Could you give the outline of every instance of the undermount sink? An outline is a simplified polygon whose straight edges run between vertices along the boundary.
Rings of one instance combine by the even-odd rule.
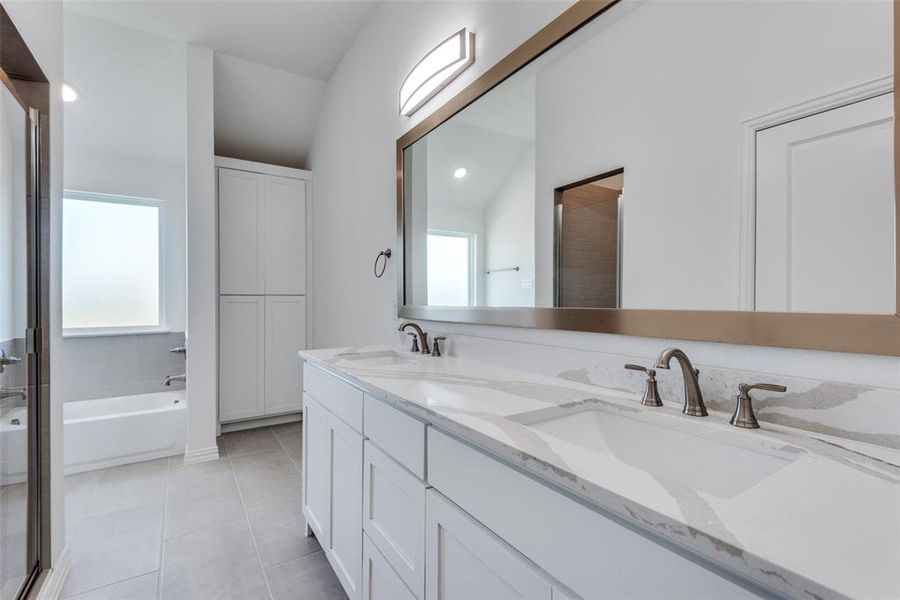
[[[559,407],[515,415],[511,419],[531,428],[592,451],[612,456],[620,461],[649,473],[664,485],[673,484],[724,499],[733,497],[773,475],[802,456],[806,451],[764,437],[754,440],[753,435],[738,431],[726,431],[669,415],[653,415],[635,408],[633,414],[612,406],[605,408],[599,403],[567,408]]]
[[[390,350],[384,351],[352,352],[337,354],[336,357],[342,360],[354,362],[355,366],[368,367],[375,367],[394,366],[412,364],[416,364],[418,361],[409,355]]]

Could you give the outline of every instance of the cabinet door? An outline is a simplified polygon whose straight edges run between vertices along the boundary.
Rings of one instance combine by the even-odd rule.
[[[362,596],[363,600],[416,600],[416,596],[408,590],[401,579],[393,570],[387,561],[380,553],[368,537],[364,535],[363,542],[363,569]]]
[[[330,518],[331,474],[331,426],[329,413],[307,394],[304,398],[304,413],[302,422],[303,432],[303,465],[302,474],[303,478],[302,491],[303,513],[308,525],[322,545],[326,544],[329,532],[327,529]]]
[[[258,174],[219,168],[218,173],[218,204],[219,294],[263,294],[265,277],[263,257],[259,251],[260,241],[263,236],[262,208],[263,200],[263,176]]]
[[[429,489],[426,494],[426,598],[430,600],[485,600],[522,598],[550,600],[552,596],[552,586],[534,566],[522,557],[511,547],[433,489]]]
[[[265,305],[264,298],[259,296],[221,296],[219,318],[219,421],[224,422],[264,415],[264,367]]]
[[[368,440],[364,444],[364,492],[363,529],[388,562],[409,588],[420,598],[424,596],[425,568],[425,484]]]
[[[306,294],[306,212],[305,181],[271,176],[265,176],[265,219],[266,223],[263,250],[266,265],[265,294]]]
[[[355,600],[361,597],[362,544],[363,437],[336,417],[329,414],[331,426],[331,509],[329,527],[325,548],[327,557],[350,599]]]
[[[301,389],[302,371],[298,351],[306,348],[306,298],[297,296],[275,296],[265,298],[266,332],[265,373],[265,413],[269,415],[290,412],[298,412],[301,408]]]

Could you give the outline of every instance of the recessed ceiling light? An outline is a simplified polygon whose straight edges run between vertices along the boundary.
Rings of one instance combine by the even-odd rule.
[[[453,173],[454,178],[459,179],[461,179],[465,177],[467,173],[467,169],[463,167],[458,167],[460,168],[455,169]]]
[[[76,102],[79,97],[79,93],[74,87],[67,83],[62,83],[62,91],[61,93],[63,102],[70,103]]]

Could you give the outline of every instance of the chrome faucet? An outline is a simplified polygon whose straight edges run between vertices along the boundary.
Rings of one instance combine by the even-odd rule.
[[[27,399],[27,394],[25,388],[21,387],[22,388],[0,388],[0,400],[8,398],[18,397],[22,399],[24,403]]]
[[[430,351],[428,343],[428,334],[422,330],[422,329],[418,324],[408,321],[401,324],[398,330],[403,331],[407,328],[412,328],[415,332],[417,336],[418,345],[422,354],[430,354]],[[416,345],[414,344],[412,351],[415,351]]]
[[[685,399],[682,413],[691,416],[707,416],[708,412],[704,404],[698,378],[699,370],[695,369],[685,353],[677,348],[670,348],[663,351],[659,356],[655,365],[657,369],[670,369],[669,363],[673,357],[678,361],[682,369],[685,395]]]
[[[179,375],[167,375],[162,385],[167,387],[171,385],[173,381],[184,382],[186,383],[186,374],[181,374]]]

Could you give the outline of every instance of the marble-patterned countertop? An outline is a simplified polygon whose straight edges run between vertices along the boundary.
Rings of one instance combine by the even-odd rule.
[[[386,346],[302,351],[299,356],[308,362],[333,373],[449,433],[466,440],[603,509],[612,512],[773,591],[789,597],[828,598],[900,598],[900,451],[765,423],[762,430],[742,430],[728,425],[728,414],[711,412],[704,420],[684,416],[676,408],[644,408],[635,395],[584,384],[507,369],[457,357],[434,357],[402,353],[414,360],[405,364],[374,366],[340,357],[341,353],[394,351]],[[668,473],[652,472],[616,458],[615,452],[601,452],[531,428],[509,417],[539,410],[572,408],[594,402],[605,411],[688,431],[699,431],[710,439],[733,440],[737,446],[761,443],[773,453],[791,455],[780,469],[738,491],[696,489]],[[708,467],[713,459],[704,449],[696,456],[680,457],[700,470]]]

